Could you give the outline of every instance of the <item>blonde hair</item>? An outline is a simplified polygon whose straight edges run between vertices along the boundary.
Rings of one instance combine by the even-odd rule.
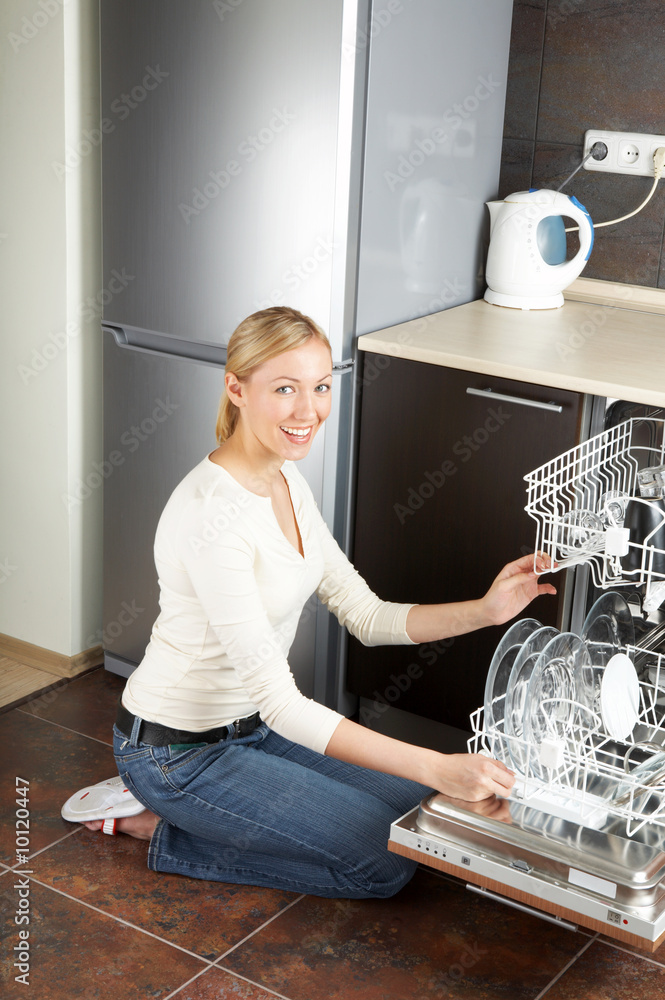
[[[254,370],[262,364],[283,353],[300,347],[314,336],[330,349],[330,344],[323,330],[310,318],[290,307],[271,307],[248,316],[234,331],[228,343],[225,373],[233,373],[240,383],[248,379]],[[216,438],[220,445],[234,433],[238,419],[239,411],[224,390],[219,405],[216,427]]]

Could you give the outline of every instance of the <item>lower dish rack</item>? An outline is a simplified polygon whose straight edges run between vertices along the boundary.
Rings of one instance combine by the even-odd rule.
[[[551,733],[537,745],[520,735],[504,731],[505,712],[499,703],[506,695],[500,695],[492,713],[499,722],[487,724],[483,707],[471,714],[472,735],[468,742],[469,752],[486,754],[501,760],[516,773],[517,780],[510,797],[535,806],[545,812],[587,827],[608,829],[608,825],[625,825],[625,835],[631,837],[649,827],[661,828],[658,836],[662,839],[665,825],[665,655],[629,645],[626,650],[638,669],[639,683],[639,717],[631,735],[624,740],[617,740],[603,730],[601,715],[572,700],[560,699],[549,713],[552,720]]]

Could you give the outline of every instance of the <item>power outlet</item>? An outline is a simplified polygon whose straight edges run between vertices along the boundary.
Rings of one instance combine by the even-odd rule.
[[[665,146],[665,135],[658,135],[596,130],[590,130],[585,133],[584,156],[589,153],[595,142],[603,142],[607,147],[607,155],[602,161],[590,156],[583,165],[588,170],[615,173],[632,174],[654,177],[654,166],[653,157],[657,148]]]

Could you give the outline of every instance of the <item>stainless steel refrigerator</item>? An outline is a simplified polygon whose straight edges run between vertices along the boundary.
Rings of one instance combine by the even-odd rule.
[[[158,609],[158,588],[152,553],[154,531],[164,503],[179,480],[215,446],[214,429],[228,338],[242,317],[271,304],[288,304],[312,316],[330,335],[335,365],[334,404],[330,419],[301,467],[336,538],[346,548],[352,511],[353,425],[360,391],[353,371],[356,336],[480,297],[482,293],[486,202],[497,193],[513,0],[166,0],[101,0],[104,308],[104,640],[106,668],[127,675],[141,659]],[[302,692],[343,711],[351,708],[343,683],[344,638],[328,613],[313,600],[305,608],[290,660]]]

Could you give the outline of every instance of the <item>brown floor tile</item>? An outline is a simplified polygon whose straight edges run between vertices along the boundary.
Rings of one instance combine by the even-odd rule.
[[[642,957],[648,958],[652,961],[665,966],[665,943],[661,944],[659,948],[653,951],[648,947],[641,947],[618,941],[607,935],[599,935],[599,941]]]
[[[236,886],[153,872],[147,868],[147,843],[125,836],[112,837],[83,830],[37,858],[30,864],[35,876],[40,881],[212,961],[251,933],[298,897],[293,893],[247,886]]]
[[[21,706],[20,711],[51,721],[61,726],[111,745],[112,741],[112,728],[115,718],[118,699],[126,683],[124,679],[100,667],[77,678],[65,681]]]
[[[334,901],[252,888],[220,885],[147,871],[145,843],[94,834],[60,820],[60,805],[74,789],[112,775],[116,770],[101,727],[109,726],[121,681],[99,671],[60,687],[57,698],[32,710],[12,710],[0,716],[0,732],[4,745],[0,831],[0,904],[4,917],[0,996],[8,998],[30,995],[45,1000],[68,998],[135,1000],[269,1000],[276,995],[296,1000],[402,1000],[406,998],[460,1000],[646,1000],[665,997],[665,945],[649,960],[636,948],[595,940],[587,947],[588,932],[574,934],[468,893],[457,881],[420,868],[410,886],[391,901]],[[15,983],[11,956],[20,930],[14,923],[19,875],[5,867],[15,862],[15,776],[30,780],[30,851],[44,850],[28,866],[45,885],[30,882],[31,986]],[[206,961],[225,954],[216,967],[206,967]]]
[[[295,1000],[353,1000],[394,1000],[450,997],[478,1000],[534,998],[585,944],[585,938],[471,894],[462,886],[420,869],[408,887],[391,900],[337,901],[306,897],[219,963]]]
[[[543,1000],[634,1000],[661,1000],[665,994],[665,968],[644,960],[640,957],[599,942],[594,942],[544,995]]]
[[[6,915],[3,921],[3,961],[0,967],[3,1000],[27,996],[47,1000],[109,1000],[159,1000],[193,977],[203,967],[200,960],[166,944],[140,933],[37,884],[30,885],[29,906],[30,926],[20,928],[13,923],[17,902],[17,891],[2,882],[0,886],[1,908]],[[13,978],[23,970],[15,971],[7,957],[20,942],[18,934],[20,929],[29,930],[30,973],[27,987]]]
[[[275,1000],[276,995],[222,970],[214,968],[205,972],[175,994],[172,1000]]]
[[[29,782],[29,853],[38,851],[73,831],[73,825],[61,819],[60,810],[65,800],[77,789],[112,776],[117,773],[111,749],[95,741],[60,728],[42,720],[15,710],[0,716],[0,738],[3,748],[0,769],[0,859],[14,865],[17,845],[16,812],[16,778]]]

